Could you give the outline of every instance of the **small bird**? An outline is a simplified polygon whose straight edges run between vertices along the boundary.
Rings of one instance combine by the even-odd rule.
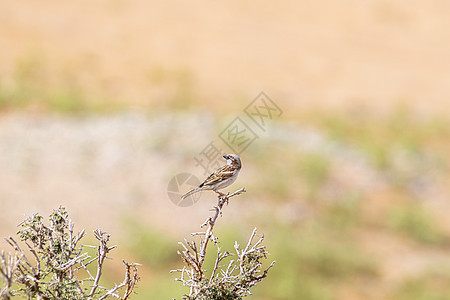
[[[241,163],[240,159],[237,155],[233,154],[228,154],[223,156],[227,161],[226,165],[216,170],[216,171],[206,178],[207,179],[196,188],[190,191],[181,197],[183,200],[193,194],[202,190],[212,190],[221,195],[225,195],[217,190],[222,189],[230,185],[237,179],[239,172],[241,168]]]

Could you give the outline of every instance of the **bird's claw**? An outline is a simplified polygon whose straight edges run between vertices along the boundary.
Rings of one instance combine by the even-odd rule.
[[[225,194],[221,192],[218,191],[214,191],[219,195],[219,198],[222,198]]]

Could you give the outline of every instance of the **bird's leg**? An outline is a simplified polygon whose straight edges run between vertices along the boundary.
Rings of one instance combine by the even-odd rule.
[[[222,197],[226,194],[219,192],[221,191],[216,190],[212,190],[215,192],[220,195],[218,196],[220,197]]]

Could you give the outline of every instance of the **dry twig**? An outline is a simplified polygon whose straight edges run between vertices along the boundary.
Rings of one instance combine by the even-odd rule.
[[[99,286],[107,254],[117,246],[108,246],[110,235],[98,229],[94,230],[94,235],[99,242],[99,246],[79,245],[80,240],[86,235],[84,230],[74,234],[73,224],[64,208],[60,208],[51,214],[49,227],[43,224],[42,217],[36,214],[25,219],[20,225],[22,229],[18,233],[32,255],[32,259],[28,258],[26,253],[15,239],[10,237],[6,240],[13,250],[13,254],[6,254],[3,250],[0,255],[0,275],[6,285],[1,291],[0,298],[7,299],[14,295],[22,295],[29,298],[48,299],[103,299],[109,297],[114,297],[122,299],[128,299],[139,279],[137,272],[138,263],[129,264],[124,261],[126,267],[124,282],[110,289]],[[93,258],[85,251],[88,247],[97,249],[97,254]],[[89,269],[89,265],[96,265],[96,272],[94,277]],[[123,290],[123,298],[118,295],[119,290]],[[12,290],[13,285],[18,288]]]
[[[180,277],[174,280],[183,282],[183,285],[189,287],[189,295],[185,295],[185,299],[236,299],[252,293],[249,289],[265,278],[269,270],[273,266],[275,262],[271,263],[268,268],[261,272],[262,265],[261,260],[266,258],[268,253],[262,244],[264,236],[255,241],[256,233],[256,227],[253,231],[245,248],[242,250],[236,242],[235,247],[235,254],[226,251],[222,252],[222,248],[218,245],[218,238],[214,236],[213,231],[217,220],[222,211],[224,204],[229,202],[230,198],[245,192],[244,188],[232,193],[225,194],[219,193],[217,206],[214,209],[214,214],[205,221],[201,226],[207,229],[203,232],[195,232],[191,235],[200,238],[199,248],[194,241],[178,242],[184,250],[178,252],[186,264],[182,269],[173,270],[170,272],[177,272],[181,273]],[[207,253],[207,248],[209,241],[213,241],[217,248],[217,254],[214,266],[208,280],[205,276],[205,272],[202,268]],[[226,265],[221,265],[225,259],[233,255],[237,256],[237,260],[232,260]]]

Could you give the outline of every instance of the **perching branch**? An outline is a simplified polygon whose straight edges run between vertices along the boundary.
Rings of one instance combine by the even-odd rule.
[[[229,198],[239,195],[244,192],[245,192],[245,188],[241,188],[241,189],[231,194],[225,194],[219,193],[217,206],[214,207],[214,212],[213,216],[207,218],[207,219],[201,226],[202,228],[207,226],[206,232],[196,232],[191,235],[196,236],[200,236],[204,235],[204,239],[200,239],[200,251],[195,242],[188,242],[186,239],[184,244],[180,242],[179,243],[185,250],[181,252],[176,252],[180,255],[187,265],[191,267],[195,271],[196,277],[195,275],[194,281],[198,282],[203,279],[203,273],[202,266],[205,259],[207,246],[210,240],[214,239],[213,235],[213,231],[216,221],[222,210],[224,204],[229,202]]]
[[[219,193],[218,202],[218,206],[214,207],[215,211],[215,213],[212,218],[208,218],[205,222],[201,227],[204,227],[207,223],[208,227],[205,234],[205,239],[202,244],[202,246],[200,252],[199,269],[201,269],[201,267],[204,261],[206,254],[206,248],[208,244],[208,241],[211,240],[213,229],[215,225],[216,221],[218,217],[221,212],[222,208],[225,203],[229,203],[229,199],[232,197],[239,195],[245,192],[245,188],[241,188],[241,189],[231,194],[224,194],[222,197]],[[201,278],[198,279],[201,280]]]
[[[180,277],[174,280],[183,282],[183,285],[189,287],[189,294],[185,295],[184,299],[237,299],[252,293],[249,289],[265,278],[269,270],[276,262],[272,262],[264,271],[261,271],[262,265],[261,260],[267,258],[268,253],[262,243],[264,236],[261,236],[255,243],[256,231],[255,227],[245,248],[241,250],[236,241],[235,248],[235,254],[226,251],[222,252],[222,247],[218,246],[218,238],[212,234],[218,217],[222,215],[222,210],[225,203],[228,203],[230,198],[245,192],[244,188],[233,193],[224,194],[219,193],[217,206],[214,209],[214,214],[203,223],[201,227],[207,227],[205,232],[195,232],[190,235],[200,238],[199,247],[197,246],[196,242],[187,240],[183,243],[179,242],[183,249],[177,252],[182,258],[187,266],[180,269],[170,271],[181,273]],[[217,253],[214,266],[208,279],[205,275],[206,270],[202,269],[207,253],[207,248],[209,241],[213,241],[217,248]],[[237,260],[232,260],[226,265],[222,265],[227,258],[234,255],[237,256]]]

